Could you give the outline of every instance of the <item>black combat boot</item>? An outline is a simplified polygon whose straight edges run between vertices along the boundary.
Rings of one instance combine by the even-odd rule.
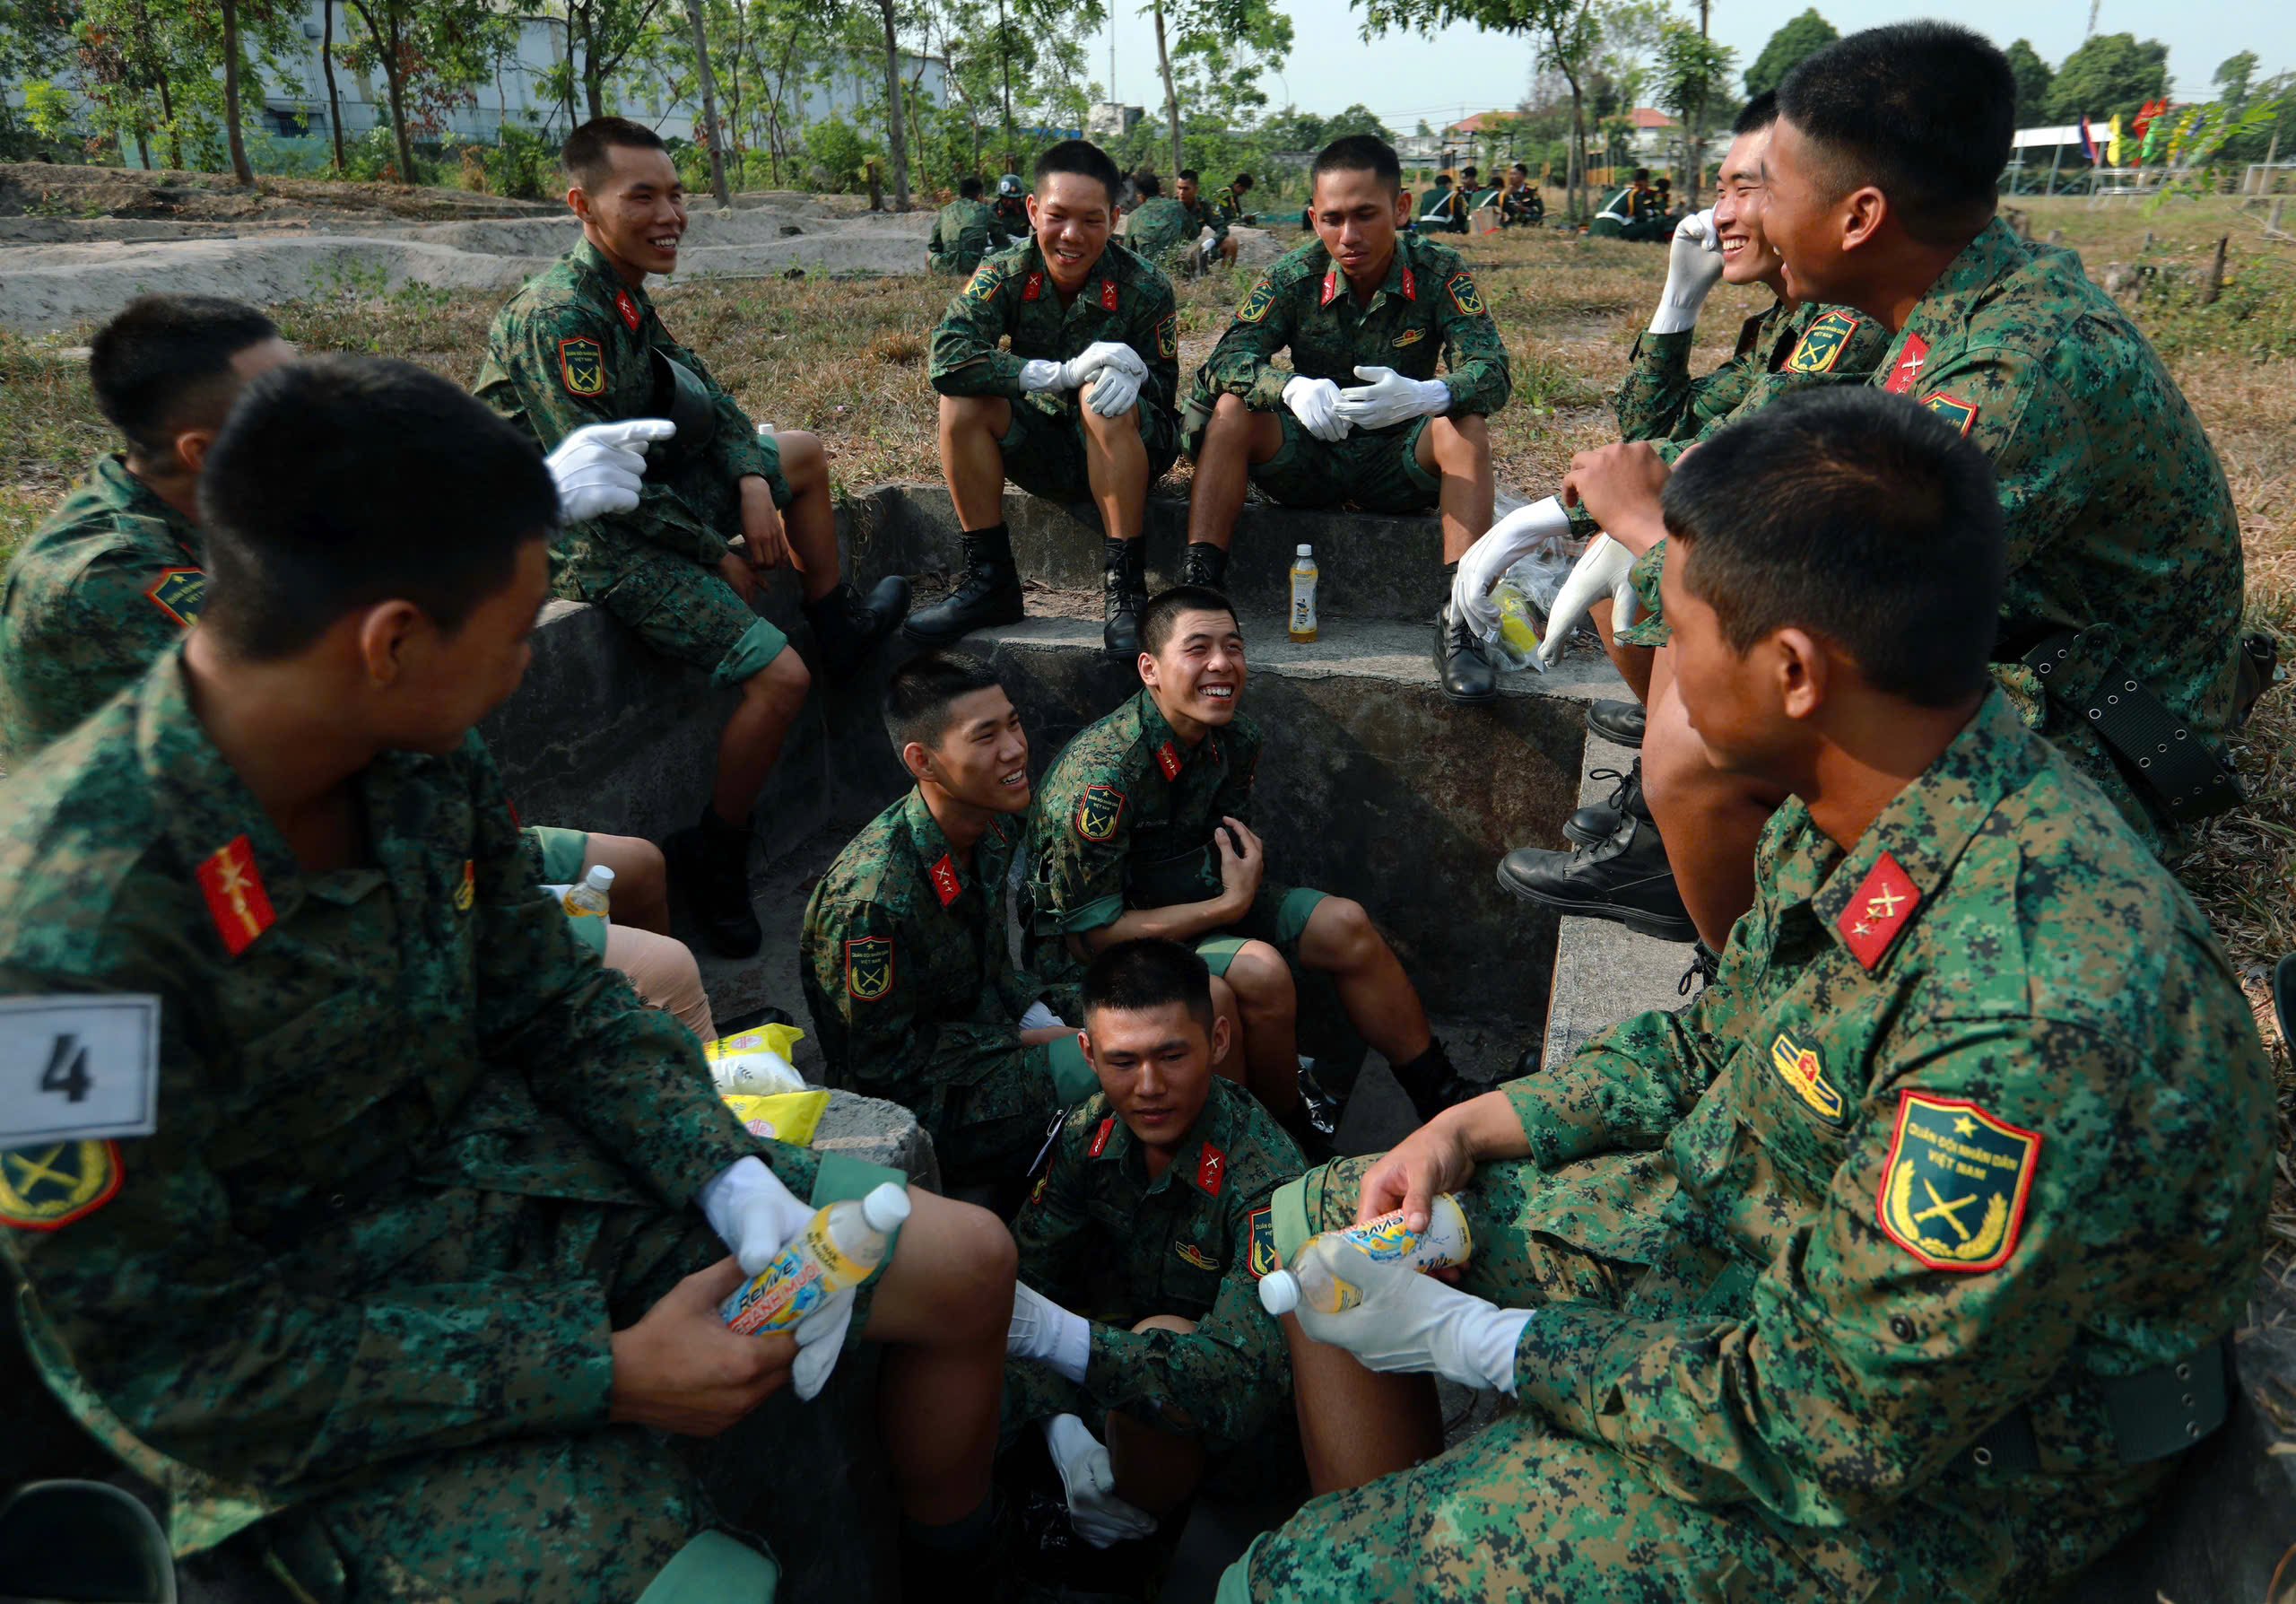
[[[1501,888],[1518,896],[1575,914],[1614,920],[1639,933],[1661,940],[1689,943],[1698,933],[1681,898],[1656,826],[1629,814],[1610,838],[1577,854],[1523,848],[1505,855],[1496,875]]]
[[[804,611],[813,631],[823,674],[831,683],[841,683],[852,677],[907,614],[911,590],[907,578],[893,576],[880,581],[865,601],[850,583],[842,583],[822,598],[805,603]]]
[[[1447,602],[1437,620],[1433,657],[1443,694],[1454,703],[1477,705],[1489,703],[1497,698],[1496,673],[1486,654],[1482,641],[1464,620],[1456,618]]]
[[[1302,1059],[1297,1082],[1299,1103],[1278,1121],[1300,1146],[1311,1163],[1320,1163],[1336,1155],[1335,1138],[1345,1104],[1345,1099],[1323,1088],[1315,1077],[1311,1060]]]
[[[1396,1077],[1410,1099],[1422,1124],[1448,1108],[1478,1095],[1482,1088],[1465,1081],[1456,1071],[1440,1040],[1432,1038],[1427,1050],[1408,1063],[1390,1066]]]
[[[1205,587],[1224,592],[1229,554],[1227,549],[1207,542],[1190,541],[1186,549],[1180,583]]]
[[[1006,526],[1000,524],[990,528],[965,534],[961,536],[965,566],[955,590],[945,599],[909,617],[902,632],[909,639],[929,646],[947,642],[976,629],[1015,623],[1023,617],[1022,594]]]
[[[1648,711],[1640,702],[1611,700],[1596,700],[1588,704],[1586,719],[1588,728],[1596,735],[1616,745],[1638,750],[1643,743]]]
[[[1617,780],[1618,783],[1605,801],[1578,808],[1565,823],[1562,833],[1577,846],[1592,847],[1613,835],[1628,814],[1646,822],[1653,819],[1643,794],[1639,756],[1623,774],[1614,770],[1598,769],[1592,771],[1591,778]]]
[[[1146,601],[1144,537],[1126,541],[1104,538],[1104,651],[1112,658],[1126,661],[1135,658],[1139,649],[1137,618]]]
[[[752,905],[747,865],[753,832],[745,824],[736,827],[723,821],[706,805],[697,826],[674,833],[663,844],[670,881],[685,903],[708,946],[719,955],[747,959],[759,950],[763,934]]]

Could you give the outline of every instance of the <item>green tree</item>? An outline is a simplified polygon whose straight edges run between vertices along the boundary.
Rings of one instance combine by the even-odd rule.
[[[2072,123],[2085,114],[2100,127],[2114,115],[2131,118],[2144,103],[2165,93],[2168,47],[2157,40],[2138,41],[2132,33],[2092,36],[2077,48],[2058,67],[2050,93],[2050,114],[2056,123]]]
[[[1803,60],[1839,37],[1837,30],[1813,7],[1792,18],[1773,33],[1752,65],[1745,72],[1744,81],[1746,96],[1751,99],[1776,89],[1787,74]]]
[[[496,11],[489,0],[344,0],[349,16],[359,23],[361,36],[344,49],[344,60],[356,70],[380,69],[386,81],[392,137],[401,182],[420,181],[411,144],[413,127],[435,128],[445,107],[469,98],[469,86],[485,79],[499,31],[517,20]]]
[[[2218,92],[2220,103],[2227,113],[2236,116],[2245,110],[2250,97],[2255,74],[2260,61],[2256,52],[2244,49],[2218,65],[2212,80]]]
[[[1173,173],[1185,166],[1177,57],[1199,87],[1232,104],[1264,104],[1265,98],[1255,86],[1261,65],[1280,66],[1293,41],[1291,20],[1270,0],[1151,0],[1142,10],[1152,17],[1161,77],[1165,90],[1165,121]]]
[[[1709,109],[1727,100],[1727,85],[1736,52],[1710,39],[1687,22],[1667,23],[1662,28],[1657,61],[1657,88],[1662,105],[1683,122],[1685,139],[1685,199],[1692,211],[1699,207],[1704,169],[1704,135]]]
[[[2015,123],[2018,127],[2036,127],[2048,124],[2054,73],[2026,39],[2018,39],[2005,51],[2016,85]]]

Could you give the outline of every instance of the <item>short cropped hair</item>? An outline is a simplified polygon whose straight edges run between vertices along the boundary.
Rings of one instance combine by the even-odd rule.
[[[1742,109],[1734,121],[1732,130],[1734,136],[1740,136],[1762,131],[1771,126],[1777,119],[1779,113],[1778,95],[1775,90],[1767,90],[1754,97]]]
[[[657,134],[642,124],[617,116],[604,116],[585,122],[570,133],[561,148],[561,160],[564,171],[576,185],[587,190],[603,183],[611,172],[611,148],[619,147],[667,151],[665,144]]]
[[[305,649],[346,615],[395,598],[412,602],[448,633],[511,580],[522,546],[546,535],[560,514],[555,484],[533,440],[449,380],[408,362],[379,358],[326,356],[277,367],[248,387],[206,458],[198,491],[211,581],[201,624],[242,658],[274,661]]]
[[[1867,183],[1880,187],[1914,239],[1932,246],[1957,244],[1981,228],[1996,208],[1996,182],[2010,156],[2016,98],[2015,78],[2003,52],[1974,31],[1942,22],[1917,22],[1873,28],[1834,40],[1798,65],[1778,88],[1780,114],[1813,142],[1831,170],[1838,196]]]
[[[1053,174],[1066,173],[1098,180],[1105,187],[1111,207],[1115,205],[1124,180],[1114,161],[1099,145],[1081,138],[1057,142],[1038,155],[1032,175],[1038,187]]]
[[[1177,176],[1178,179],[1192,182],[1200,182],[1198,170],[1191,168],[1181,169]]]
[[[1649,179],[1649,170],[1646,167],[1639,167],[1633,170],[1631,176],[1632,181],[1636,183],[1647,183]]]
[[[958,185],[958,193],[961,198],[978,198],[982,195],[984,187],[982,179],[978,176],[969,175],[961,179]]]
[[[1152,657],[1159,654],[1170,639],[1182,615],[1189,611],[1225,612],[1240,630],[1240,620],[1231,599],[1222,592],[1209,586],[1184,584],[1167,588],[1150,598],[1138,617],[1138,633],[1142,649]]]
[[[1256,181],[1253,175],[1248,171],[1238,173],[1231,187],[1239,189],[1248,189],[1254,187]]]
[[[961,697],[992,688],[1002,688],[1002,681],[986,661],[957,653],[935,649],[904,663],[891,675],[881,700],[881,717],[897,755],[910,740],[934,749],[951,727],[950,705]]]
[[[1370,172],[1391,188],[1401,187],[1402,168],[1394,148],[1386,142],[1370,135],[1351,135],[1330,142],[1317,156],[1310,173],[1310,189],[1324,173],[1342,170]]]
[[[265,314],[240,302],[213,296],[154,293],[137,297],[95,334],[88,360],[91,382],[100,409],[138,454],[155,457],[167,451],[176,425],[222,422],[223,407],[232,361],[241,351],[276,337],[279,330]]]
[[[1133,175],[1132,181],[1136,192],[1144,197],[1156,197],[1161,196],[1161,184],[1159,176],[1151,170],[1142,169]]]
[[[1152,937],[1118,942],[1105,948],[1090,963],[1082,985],[1083,1005],[1088,1030],[1092,1015],[1104,1010],[1130,1013],[1145,1012],[1178,1004],[1183,1007],[1209,1038],[1214,1020],[1208,965],[1199,955],[1175,941]]]
[[[1907,399],[1864,386],[1807,390],[1779,399],[1718,434],[1680,463],[1665,485],[1662,505],[1683,587],[1715,611],[1724,634],[1739,655],[1781,628],[1805,628],[1846,651],[1874,688],[1921,707],[1952,707],[1987,685],[2005,575],[2005,532],[1990,459],[1935,415]]]

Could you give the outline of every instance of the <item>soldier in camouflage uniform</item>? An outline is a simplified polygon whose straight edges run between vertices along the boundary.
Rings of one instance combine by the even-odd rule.
[[[825,458],[814,436],[794,432],[762,437],[693,352],[670,338],[643,285],[648,274],[674,272],[687,216],[675,168],[657,136],[638,124],[606,117],[576,128],[562,151],[584,241],[519,291],[496,317],[474,388],[480,398],[550,449],[584,424],[658,414],[678,419],[681,437],[656,451],[649,484],[637,510],[567,527],[552,552],[556,593],[604,607],[655,650],[704,670],[741,694],[721,741],[711,794],[696,824],[665,841],[671,874],[710,946],[728,956],[750,956],[762,940],[747,885],[752,815],[787,732],[802,708],[812,677],[778,628],[754,612],[761,574],[775,566],[798,569],[823,671],[834,681],[850,676],[907,609],[907,580],[884,580],[865,603],[841,580]]]
[[[1293,964],[1332,974],[1351,1021],[1364,1042],[1385,1057],[1423,1118],[1466,1094],[1400,964],[1359,902],[1268,879],[1261,844],[1249,828],[1262,735],[1239,706],[1248,675],[1240,627],[1225,596],[1197,587],[1178,587],[1158,595],[1143,618],[1140,693],[1074,738],[1047,772],[1031,813],[1025,861],[1024,955],[1031,970],[1048,979],[1074,980],[1091,952],[1134,937],[1158,936],[1190,943],[1234,989],[1243,1016],[1248,1084],[1262,1102],[1313,1142],[1336,1128],[1337,1100],[1298,1070]]]
[[[1222,190],[1215,203],[1221,215],[1232,223],[1251,223],[1256,216],[1248,209],[1250,192],[1257,187],[1254,175],[1245,172],[1238,174],[1231,183]]]
[[[2003,563],[2002,526],[1982,458],[1935,421],[1857,388],[1790,397],[1709,442],[1665,491],[1676,554],[1664,573],[1684,697],[1718,755],[1798,790],[1763,834],[1758,903],[1735,930],[1716,983],[1684,1011],[1629,1020],[1557,1067],[1449,1113],[1378,1162],[1346,1161],[1275,1195],[1271,1219],[1286,1260],[1304,1234],[1457,1192],[1475,1243],[1461,1290],[1415,1275],[1362,1277],[1361,1305],[1335,1319],[1303,1312],[1293,1353],[1305,1422],[1345,1394],[1368,1440],[1367,1399],[1409,1399],[1424,1382],[1366,1376],[1320,1336],[1388,1371],[1430,1371],[1510,1392],[1524,1408],[1427,1463],[1317,1501],[1227,1576],[1220,1599],[1989,1600],[2063,1596],[2066,1579],[2123,1539],[2224,1412],[2224,1338],[2241,1318],[2257,1269],[2272,1171],[2270,1074],[2245,1000],[2202,915],[2074,764],[2030,730],[1986,672]],[[1779,659],[1797,658],[1806,694],[1779,689]],[[1396,1462],[1387,1443],[1338,1481]]]
[[[1150,262],[1110,237],[1120,179],[1113,161],[1095,145],[1075,139],[1057,144],[1038,158],[1029,238],[985,262],[949,307],[932,338],[930,376],[939,399],[941,461],[963,533],[965,570],[952,596],[909,619],[906,633],[923,643],[946,642],[971,630],[1020,620],[1024,608],[1002,507],[1005,483],[1053,501],[1092,501],[1103,524],[1106,650],[1127,661],[1137,650],[1137,613],[1145,597],[1144,533],[1148,488],[1176,458],[1177,313],[1170,282]]]
[[[1387,514],[1440,508],[1445,593],[1458,559],[1491,526],[1494,493],[1487,417],[1505,405],[1511,385],[1505,346],[1470,274],[1454,250],[1394,228],[1401,170],[1392,148],[1370,136],[1348,136],[1327,146],[1316,159],[1313,210],[1318,239],[1288,252],[1254,287],[1196,379],[1182,425],[1182,445],[1197,464],[1190,510],[1187,581],[1219,587],[1248,480],[1283,504],[1318,507],[1347,503]],[[1434,652],[1445,693],[1456,702],[1487,702],[1497,695],[1494,673],[1478,639],[1440,615]],[[1274,365],[1288,348],[1292,371]],[[1436,379],[1439,352],[1450,371]]]
[[[1003,1415],[1006,1443],[1031,1423],[1046,1429],[1057,1464],[1072,1444],[1098,1457],[1057,1421],[1065,1417],[1106,1443],[1117,1497],[1154,1516],[1167,1514],[1194,1491],[1210,1462],[1268,1436],[1289,1444],[1290,1369],[1283,1332],[1257,1304],[1257,1281],[1274,1263],[1268,1197],[1305,1168],[1298,1147],[1246,1091],[1213,1072],[1228,1028],[1213,1013],[1204,961],[1174,942],[1142,941],[1111,946],[1096,958],[1083,985],[1083,1022],[1099,1091],[1068,1117],[1013,1230],[1021,1259]],[[1074,1508],[1081,1483],[1063,1466]]]
[[[327,358],[280,369],[253,384],[206,458],[207,545],[216,583],[201,624],[135,684],[13,778],[0,842],[0,987],[18,1021],[82,1045],[52,1088],[57,1107],[143,1072],[154,1089],[152,1134],[48,1143],[0,1155],[0,1243],[42,1377],[91,1432],[167,1488],[178,1554],[238,1539],[317,1598],[483,1600],[598,1596],[770,1597],[773,1563],[747,1544],[700,1534],[727,1521],[664,1431],[703,1436],[728,1428],[787,1379],[811,1396],[851,1329],[892,1343],[891,1364],[932,1367],[937,1413],[887,1443],[897,1462],[945,1465],[945,1483],[904,1483],[915,1547],[959,1532],[958,1517],[984,1510],[1008,1313],[1011,1249],[991,1216],[919,1194],[891,1261],[856,1305],[827,1306],[801,1340],[734,1338],[716,1305],[777,1251],[822,1200],[857,1194],[899,1174],[752,1138],[716,1097],[696,1042],[582,953],[525,866],[507,798],[472,723],[517,686],[532,619],[546,597],[552,485],[526,440],[445,380],[403,363]],[[370,677],[363,643],[388,636],[398,673]]]
[[[857,834],[821,879],[807,904],[801,940],[801,976],[830,1083],[909,1106],[930,1132],[945,1178],[953,1185],[1018,1183],[1041,1148],[1048,1124],[1096,1087],[1070,1020],[1078,1017],[1073,988],[1048,989],[1009,959],[1005,913],[1008,880],[1031,798],[1026,732],[995,673],[975,659],[933,653],[896,669],[883,697],[887,730],[917,785]]]
[[[927,242],[928,269],[936,274],[964,275],[971,274],[986,255],[1009,248],[1013,241],[997,213],[981,198],[983,183],[977,176],[968,176],[959,180],[959,197],[939,210]]]
[[[1230,219],[1217,205],[1203,199],[1198,172],[1193,169],[1182,169],[1176,181],[1175,197],[1188,217],[1190,239],[1201,239],[1206,229],[1211,231],[1213,248],[1227,264],[1233,265],[1239,254],[1239,243],[1230,233]]]
[[[1178,200],[1162,195],[1161,180],[1153,172],[1142,171],[1133,178],[1142,197],[1141,204],[1127,215],[1123,242],[1133,253],[1169,275],[1192,271],[1198,264],[1193,243],[1201,233],[1189,210]]]

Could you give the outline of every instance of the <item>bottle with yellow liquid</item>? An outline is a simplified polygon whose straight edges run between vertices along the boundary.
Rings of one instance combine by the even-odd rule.
[[[1268,1273],[1259,1283],[1259,1297],[1267,1312],[1280,1316],[1304,1305],[1325,1314],[1337,1314],[1361,1303],[1361,1290],[1346,1279],[1347,1253],[1352,1251],[1378,1261],[1401,1260],[1420,1272],[1465,1265],[1472,1254],[1472,1234],[1456,1196],[1442,1193],[1433,1199],[1426,1229],[1413,1234],[1406,1228],[1402,1209],[1343,1230],[1319,1234],[1302,1246],[1291,1267]]]
[[[609,917],[611,888],[614,879],[614,871],[607,866],[599,865],[589,868],[582,883],[569,887],[562,899],[563,911],[570,917]]]
[[[909,1216],[910,1204],[904,1188],[890,1182],[877,1187],[858,1201],[845,1199],[823,1207],[761,1273],[744,1285],[721,1305],[721,1317],[736,1335],[763,1334],[789,1329],[839,1292],[865,1281],[888,1256],[893,1234]]]
[[[1290,571],[1289,640],[1295,643],[1314,643],[1318,638],[1317,592],[1319,573],[1310,545],[1303,543],[1297,545],[1294,562]]]

